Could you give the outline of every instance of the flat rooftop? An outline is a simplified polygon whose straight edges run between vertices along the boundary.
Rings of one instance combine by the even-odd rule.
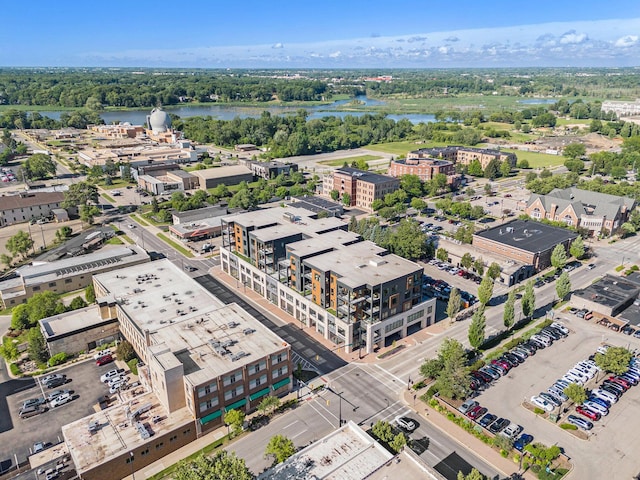
[[[42,326],[44,331],[45,340],[51,340],[64,337],[80,331],[91,329],[106,324],[112,323],[118,320],[113,319],[104,321],[101,317],[98,305],[94,305],[53,316],[40,320]]]
[[[619,276],[606,275],[601,279],[583,289],[575,291],[573,295],[580,298],[591,301],[610,308],[616,307],[630,301],[630,299],[635,298],[640,294],[640,286]]]
[[[210,168],[203,170],[196,170],[191,173],[203,179],[213,179],[222,178],[230,176],[243,175],[253,175],[252,170],[247,167],[239,165],[234,165],[230,166],[225,166]]]
[[[217,228],[221,227],[223,215],[209,218],[201,218],[195,221],[187,223],[183,223],[172,225],[169,228],[174,231],[184,235],[189,233],[194,234],[199,230],[208,230],[213,228]]]
[[[62,427],[62,433],[77,470],[80,474],[115,457],[121,456],[138,447],[152,440],[154,436],[161,436],[181,426],[193,425],[193,417],[186,407],[173,412],[169,415],[153,393],[146,393],[136,397],[133,401],[111,407],[78,420]],[[146,405],[151,408],[137,418],[151,435],[151,440],[143,439],[134,422],[129,418],[129,414]],[[155,424],[150,420],[155,416],[160,416],[162,420]],[[97,425],[95,433],[90,432],[89,424]]]
[[[491,228],[474,234],[475,236],[500,243],[532,253],[543,252],[555,248],[556,245],[570,239],[576,239],[578,234],[563,228],[550,226],[536,221],[514,220],[514,221]]]
[[[283,207],[278,206],[270,208],[256,210],[248,212],[236,214],[223,218],[228,222],[233,222],[248,228],[261,228],[268,225],[277,224],[288,222],[293,223],[284,217],[285,214],[291,215],[295,217],[299,217],[301,221],[307,221],[305,220],[316,215],[313,211],[307,210],[303,208],[299,208],[295,206]]]
[[[351,288],[355,288],[364,285],[376,285],[394,280],[401,276],[410,274],[423,269],[415,263],[393,254],[379,255],[386,253],[385,249],[369,241],[363,241],[304,260],[306,264],[325,272],[330,270],[339,275],[339,282]]]
[[[334,230],[323,234],[320,236],[306,239],[291,243],[286,246],[287,250],[302,258],[315,254],[328,248],[339,248],[350,243],[361,241],[361,237],[358,233],[341,230]]]
[[[174,362],[173,356],[183,364],[185,378],[195,385],[205,382],[224,372],[231,371],[266,355],[282,351],[287,345],[282,339],[236,304],[226,305],[167,259],[164,259],[96,276],[95,280],[105,287],[121,308],[141,332],[149,330],[153,346],[166,345],[173,354],[158,361]]]
[[[341,480],[360,480],[366,478],[394,457],[385,449],[353,422],[350,421],[345,425],[293,455],[282,463],[258,476],[258,480],[318,480],[322,479]]]

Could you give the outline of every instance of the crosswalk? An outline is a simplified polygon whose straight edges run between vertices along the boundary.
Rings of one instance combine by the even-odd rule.
[[[292,352],[292,363],[294,370],[298,368],[298,364],[304,370],[315,371],[313,372],[319,373],[318,368],[310,361],[304,358],[300,355],[293,351]]]

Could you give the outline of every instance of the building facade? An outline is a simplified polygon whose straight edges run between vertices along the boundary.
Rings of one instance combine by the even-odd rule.
[[[269,209],[234,215],[224,218],[222,228],[221,268],[245,286],[253,290],[300,322],[301,326],[313,328],[325,338],[337,345],[343,345],[347,352],[360,347],[370,354],[375,348],[388,345],[395,339],[405,337],[435,322],[435,299],[423,299],[421,290],[423,269],[418,265],[395,255],[347,230],[347,224],[334,217],[318,219],[314,213],[304,209],[277,207]]]
[[[323,195],[330,196],[332,191],[337,191],[343,200],[347,194],[349,199],[349,206],[359,207],[368,211],[372,211],[371,206],[374,200],[383,199],[384,196],[397,190],[400,185],[400,181],[396,178],[347,167],[343,167],[335,170],[332,174],[325,175],[323,179]]]
[[[51,217],[53,209],[59,209],[61,204],[64,200],[64,194],[61,192],[45,192],[29,191],[13,195],[4,195],[0,196],[0,227],[21,223],[28,222],[34,219]]]
[[[568,225],[588,231],[590,236],[611,236],[619,230],[622,224],[628,221],[630,214],[637,207],[634,199],[579,189],[571,187],[563,190],[555,189],[546,195],[532,194],[526,204],[525,213],[535,220],[544,219],[562,222]]]
[[[276,177],[281,174],[289,175],[293,172],[298,171],[298,164],[291,164],[275,161],[262,162],[254,160],[238,158],[238,164],[246,167],[250,169],[256,177],[263,178],[268,180]]]
[[[442,159],[456,164],[469,165],[473,160],[478,160],[483,169],[493,160],[501,162],[508,161],[512,167],[515,167],[517,160],[516,154],[493,149],[486,149],[458,146],[425,148],[407,153],[407,160],[418,160],[428,158]]]
[[[419,177],[422,182],[431,181],[435,175],[442,174],[448,177],[448,183],[453,183],[456,174],[455,170],[455,166],[452,162],[445,160],[441,160],[430,158],[408,158],[406,159],[392,160],[388,171],[389,175],[398,178],[404,175],[415,175]]]
[[[201,189],[206,190],[217,186],[223,184],[227,186],[236,185],[242,182],[252,182],[254,177],[252,171],[247,167],[240,165],[234,165],[230,166],[226,166],[210,168],[203,170],[197,170],[192,173],[199,178],[199,185]]]
[[[613,112],[619,117],[624,117],[631,116],[640,115],[640,99],[636,99],[635,101],[604,101],[601,106],[601,111],[605,113]]]

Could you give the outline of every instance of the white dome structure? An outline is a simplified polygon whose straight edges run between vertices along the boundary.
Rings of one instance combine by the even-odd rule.
[[[159,108],[154,108],[151,112],[147,119],[148,128],[155,134],[163,133],[169,131],[171,127],[171,118],[166,112]]]

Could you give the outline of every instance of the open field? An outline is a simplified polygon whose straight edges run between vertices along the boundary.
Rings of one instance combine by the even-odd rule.
[[[447,143],[434,142],[422,143],[418,143],[415,141],[401,141],[397,142],[392,142],[377,144],[371,144],[364,147],[368,150],[379,151],[385,153],[404,156],[408,152],[422,148],[441,146],[446,146]]]
[[[508,149],[502,149],[505,151],[511,152],[516,154],[519,161],[525,159],[528,161],[531,168],[539,168],[560,166],[564,164],[565,157],[561,155],[551,155],[543,153]]]
[[[347,163],[360,161],[362,160],[366,162],[380,159],[383,157],[372,155],[360,155],[358,156],[350,157],[346,157],[343,159],[331,160],[327,160],[318,162],[319,164],[329,166],[335,167],[339,167],[343,165],[346,160]]]

